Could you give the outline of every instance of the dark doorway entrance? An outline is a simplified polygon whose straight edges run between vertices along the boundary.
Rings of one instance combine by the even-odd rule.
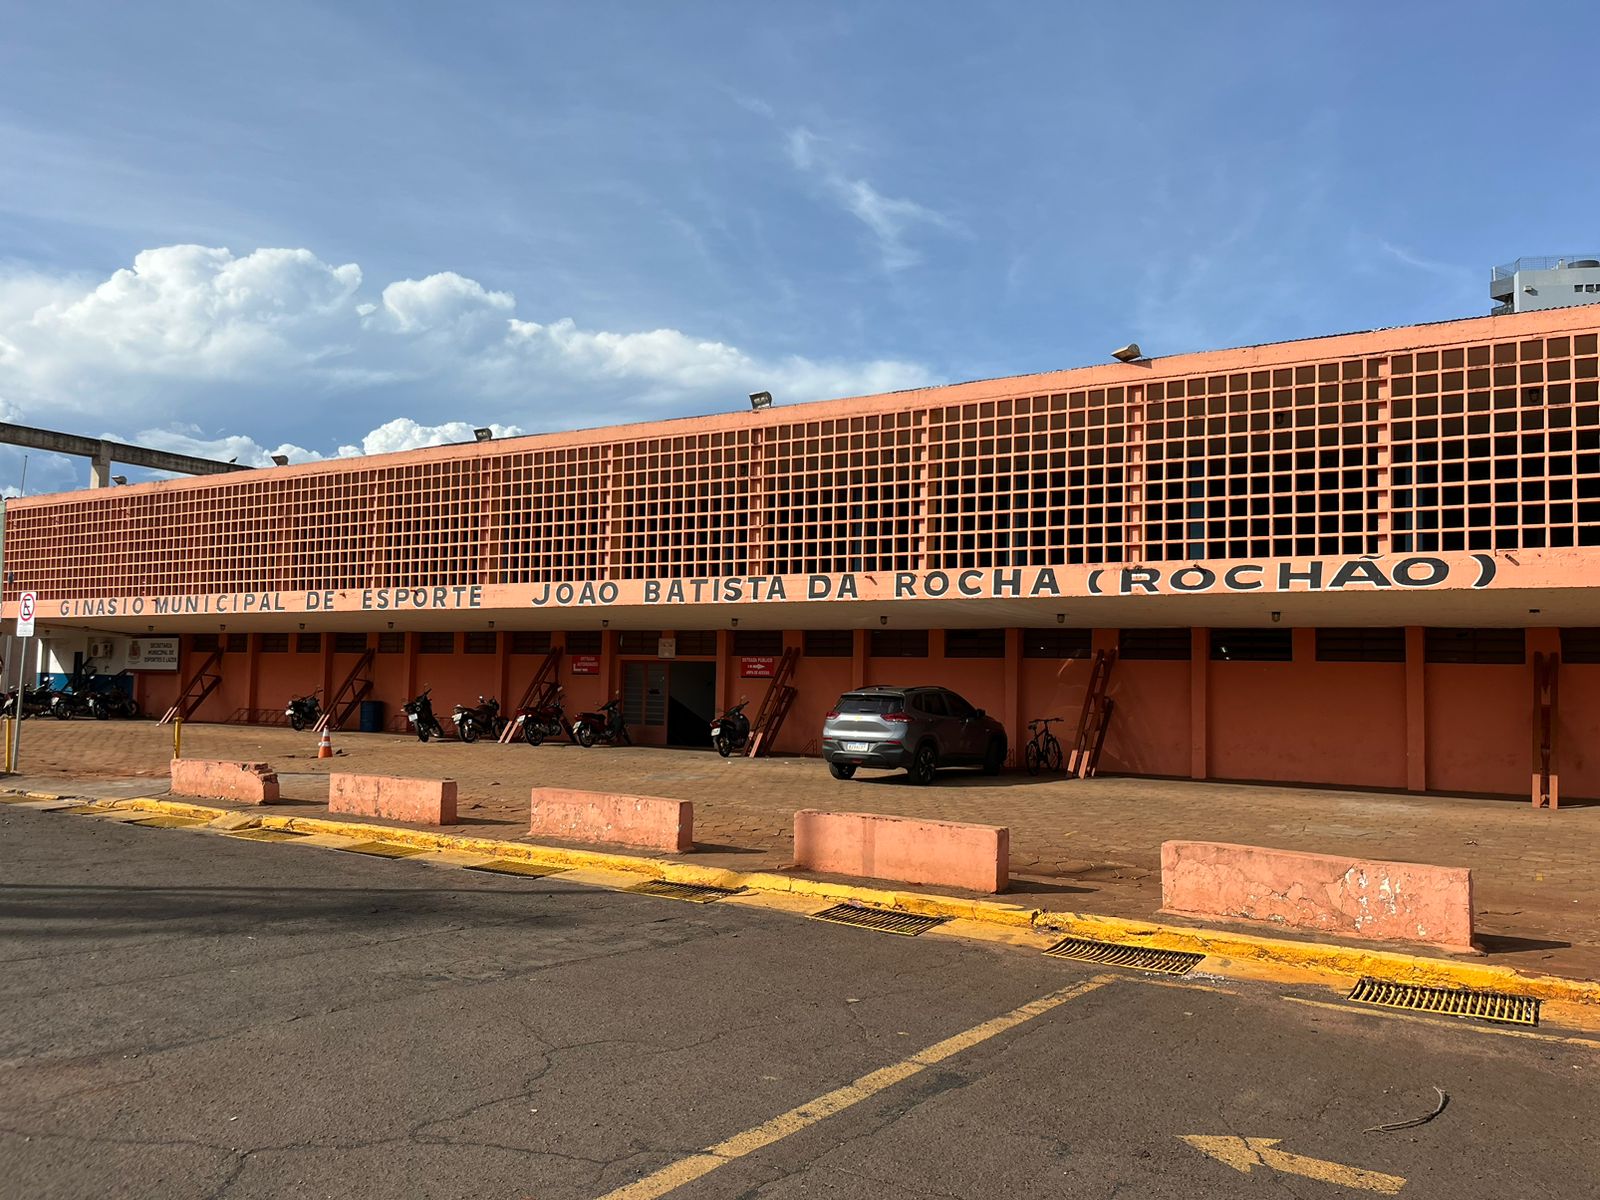
[[[715,715],[716,664],[709,662],[685,662],[673,661],[669,668],[667,727],[667,741],[669,745],[702,748],[710,747],[710,722]]]

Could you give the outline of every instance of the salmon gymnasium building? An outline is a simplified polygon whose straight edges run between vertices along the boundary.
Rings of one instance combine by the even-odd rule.
[[[773,752],[816,755],[823,718],[842,691],[868,684],[946,684],[1005,723],[1015,763],[1032,717],[1062,716],[1069,746],[1088,693],[1104,733],[1102,772],[1515,795],[1600,797],[1600,307],[1572,307],[1108,365],[883,395],[30,498],[10,505],[4,550],[6,618],[34,591],[48,671],[128,671],[145,712],[220,722],[280,722],[288,699],[320,687],[346,730],[363,714],[399,731],[402,701],[429,686],[440,714],[483,693],[512,709],[540,683],[564,686],[569,714],[620,694],[636,742],[703,747],[713,713],[748,696]]]

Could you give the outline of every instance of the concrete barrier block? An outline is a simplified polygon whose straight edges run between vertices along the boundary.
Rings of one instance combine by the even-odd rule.
[[[216,799],[225,799],[254,804],[270,804],[279,801],[279,780],[269,764],[190,759],[173,759],[170,766],[171,790],[174,795]]]
[[[329,777],[329,812],[381,817],[418,823],[444,825],[457,823],[457,782],[449,779],[427,779],[341,773],[331,773]]]
[[[532,788],[530,834],[586,843],[622,844],[684,854],[693,849],[693,802],[653,797],[551,788]]]
[[[1002,827],[872,814],[802,810],[794,815],[795,864],[802,869],[915,883],[951,886],[994,894],[1006,889],[1009,879],[1009,829]]]
[[[1472,952],[1473,914],[1470,869],[1370,860],[1223,843],[1171,841],[1162,844],[1162,910],[1187,916],[1268,922],[1274,925],[1376,940],[1399,940],[1429,944],[1459,952]]]

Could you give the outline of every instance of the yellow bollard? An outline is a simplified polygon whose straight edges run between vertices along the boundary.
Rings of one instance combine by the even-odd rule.
[[[173,730],[173,756],[176,760],[181,758],[181,740],[183,719],[179,717],[174,719]]]

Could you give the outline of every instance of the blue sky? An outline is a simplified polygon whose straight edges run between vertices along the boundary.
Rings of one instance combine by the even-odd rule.
[[[1485,313],[1488,267],[1519,255],[1595,251],[1596,106],[1580,59],[1600,20],[1580,4],[913,4],[23,4],[10,0],[0,39],[0,409],[9,419],[254,461],[280,447],[299,458],[457,438],[478,423],[529,431],[737,408],[758,387],[785,401],[1081,365],[1132,339],[1154,355]],[[82,465],[33,456],[28,491],[73,485]],[[0,483],[14,483],[19,458],[0,452]]]

